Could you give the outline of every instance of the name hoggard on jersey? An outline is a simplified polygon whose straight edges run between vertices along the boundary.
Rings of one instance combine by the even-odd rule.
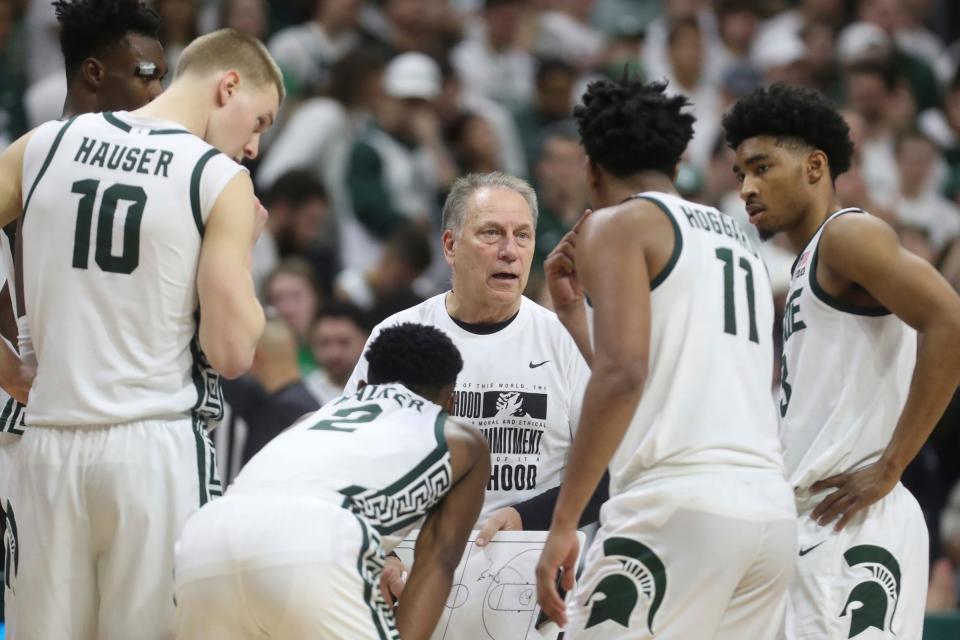
[[[519,383],[468,383],[460,384],[455,392],[451,415],[462,419],[480,429],[487,441],[491,455],[491,473],[487,487],[487,491],[507,491],[536,489],[537,483],[537,470],[542,454],[541,447],[546,427],[548,403],[548,395],[544,386]]]
[[[734,219],[720,211],[697,207],[687,203],[679,207],[690,227],[728,237],[733,239],[753,256],[758,257],[757,252],[745,233]]]

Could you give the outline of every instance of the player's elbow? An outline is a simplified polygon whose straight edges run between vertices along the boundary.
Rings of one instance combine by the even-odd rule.
[[[246,330],[241,330],[237,327],[231,327],[218,331],[210,327],[201,327],[200,339],[201,347],[211,366],[225,378],[234,379],[246,373],[252,366],[258,338],[263,329],[261,322],[258,331],[253,331],[254,327]]]
[[[603,387],[615,396],[628,396],[641,393],[645,383],[648,371],[646,359],[641,357],[631,358],[619,354],[612,356],[601,354],[596,354],[592,366],[593,376],[603,379]]]
[[[234,379],[249,371],[253,363],[254,348],[244,349],[237,346],[219,345],[211,349],[204,349],[210,364],[222,377],[229,379]]]

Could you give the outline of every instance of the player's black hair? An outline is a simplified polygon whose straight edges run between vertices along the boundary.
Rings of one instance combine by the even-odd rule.
[[[129,33],[136,33],[158,40],[160,27],[159,15],[140,0],[58,0],[53,3],[57,19],[61,26],[60,42],[68,77],[72,77],[86,58],[102,56],[107,50],[120,44]]]
[[[455,383],[457,376],[464,365],[458,349],[445,333],[434,327],[412,323],[404,323],[383,329],[370,345],[365,354],[369,364],[367,381],[372,384],[398,382],[429,399],[440,400],[437,396],[441,390]]]
[[[573,115],[577,123],[581,141],[589,158],[614,176],[624,178],[643,170],[654,170],[672,176],[683,152],[693,135],[694,115],[684,109],[691,105],[683,95],[665,95],[666,82],[645,83],[637,76],[625,74],[619,81],[604,79],[590,83],[582,99],[584,104],[574,107]]]
[[[833,181],[850,168],[854,148],[849,133],[849,127],[835,106],[820,93],[812,90],[779,83],[760,88],[738,101],[723,118],[726,141],[731,148],[736,149],[747,139],[759,136],[771,136],[778,139],[778,143],[793,144],[823,151],[827,157]]]

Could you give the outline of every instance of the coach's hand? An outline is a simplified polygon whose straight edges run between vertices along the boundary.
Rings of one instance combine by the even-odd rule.
[[[853,516],[886,496],[895,487],[901,475],[886,461],[882,459],[855,472],[836,475],[811,485],[811,491],[818,492],[832,488],[837,489],[825,497],[812,512],[811,517],[821,526],[828,525],[839,517],[839,520],[834,527],[834,531],[840,531],[848,524]]]
[[[493,512],[482,526],[475,540],[476,546],[483,547],[492,539],[498,531],[522,531],[523,527],[522,520],[519,512],[514,507],[504,507]]]
[[[562,628],[567,624],[567,618],[564,600],[559,593],[557,587],[557,579],[558,571],[562,571],[559,582],[561,587],[567,592],[574,588],[575,565],[579,549],[579,544],[576,528],[551,528],[536,570],[537,580],[538,601],[544,613]]]
[[[400,597],[404,589],[406,580],[406,576],[408,572],[407,568],[399,558],[395,556],[388,556],[386,559],[380,582],[381,592],[385,600],[390,606],[394,606],[395,600]]]

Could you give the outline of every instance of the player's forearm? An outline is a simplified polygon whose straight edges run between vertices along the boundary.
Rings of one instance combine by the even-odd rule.
[[[947,407],[960,381],[960,325],[957,321],[945,320],[921,334],[917,360],[907,399],[893,435],[881,458],[882,463],[888,465],[898,478],[920,450]]]
[[[558,318],[573,339],[588,366],[592,366],[593,352],[590,340],[589,327],[587,320],[585,303],[581,302],[556,309]]]
[[[579,426],[575,436],[553,519],[553,526],[571,527],[576,528],[584,509],[597,487],[621,441],[632,419],[641,395],[645,375],[642,367],[638,365],[623,366],[607,361],[598,355],[585,393]]]
[[[216,300],[216,304],[205,308],[201,302],[200,339],[201,347],[213,367],[225,377],[234,378],[246,372],[251,365],[256,345],[264,329],[265,319],[263,309],[255,295],[252,281],[248,276],[246,281],[228,290]]]
[[[451,591],[453,575],[459,560],[452,562],[444,562],[435,557],[430,557],[419,553],[405,587],[396,611],[397,628],[403,640],[428,640],[433,633]]]

